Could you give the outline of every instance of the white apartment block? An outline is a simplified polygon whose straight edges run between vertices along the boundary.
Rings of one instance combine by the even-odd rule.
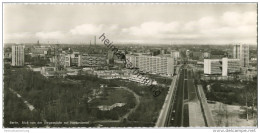
[[[249,45],[245,44],[241,44],[239,45],[234,45],[233,50],[233,58],[235,59],[239,59],[240,61],[241,68],[242,67],[248,67],[249,65]]]
[[[22,45],[13,45],[12,48],[12,66],[24,66],[24,46]]]
[[[228,76],[228,74],[233,73],[240,72],[240,60],[238,59],[233,59],[223,58],[221,59],[204,59],[204,74],[213,75],[217,74],[215,75],[221,74],[223,76]]]
[[[178,51],[171,51],[171,57],[175,58],[173,59],[178,59],[180,56],[180,52]]]
[[[127,63],[131,65],[127,65],[128,68],[134,67],[139,68],[140,71],[147,72],[155,74],[162,74],[173,75],[174,73],[174,60],[172,57],[158,56],[150,56],[142,55],[138,56],[134,55],[126,55]]]

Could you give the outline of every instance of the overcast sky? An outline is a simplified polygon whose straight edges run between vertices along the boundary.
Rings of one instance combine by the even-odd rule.
[[[4,42],[18,43],[35,42],[39,40],[44,43],[89,43],[89,39],[93,41],[94,36],[97,36],[97,42],[99,42],[98,37],[104,32],[106,37],[115,43],[141,43],[152,44],[156,43],[163,44],[222,44],[243,43],[256,44],[257,38],[257,4],[251,4],[175,4],[105,4],[46,4],[42,5],[38,4],[8,4],[4,3]]]

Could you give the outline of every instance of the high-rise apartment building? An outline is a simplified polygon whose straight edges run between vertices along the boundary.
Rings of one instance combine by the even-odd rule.
[[[24,66],[24,46],[22,45],[13,45],[12,48],[12,66]]]
[[[233,50],[233,58],[236,59],[240,59],[240,63],[241,67],[248,67],[249,65],[249,45],[245,44],[242,44],[238,45],[234,45]]]

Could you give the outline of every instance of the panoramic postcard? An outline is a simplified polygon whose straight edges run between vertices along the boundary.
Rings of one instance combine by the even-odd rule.
[[[258,117],[257,74],[258,70],[257,61],[257,3],[3,3],[3,94],[3,111],[3,128],[71,128],[82,127],[86,128],[129,127],[133,128],[142,127],[166,128],[185,127],[257,127]]]

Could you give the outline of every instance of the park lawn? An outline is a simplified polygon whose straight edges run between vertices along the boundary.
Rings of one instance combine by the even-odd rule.
[[[123,90],[119,88],[104,88],[103,93],[105,93],[103,96],[102,93],[100,98],[97,98],[92,101],[91,100],[91,104],[98,105],[108,105],[108,106],[112,105],[116,103],[126,103],[126,105],[129,101],[130,98],[134,103],[135,99],[132,93],[129,92],[125,90]]]

